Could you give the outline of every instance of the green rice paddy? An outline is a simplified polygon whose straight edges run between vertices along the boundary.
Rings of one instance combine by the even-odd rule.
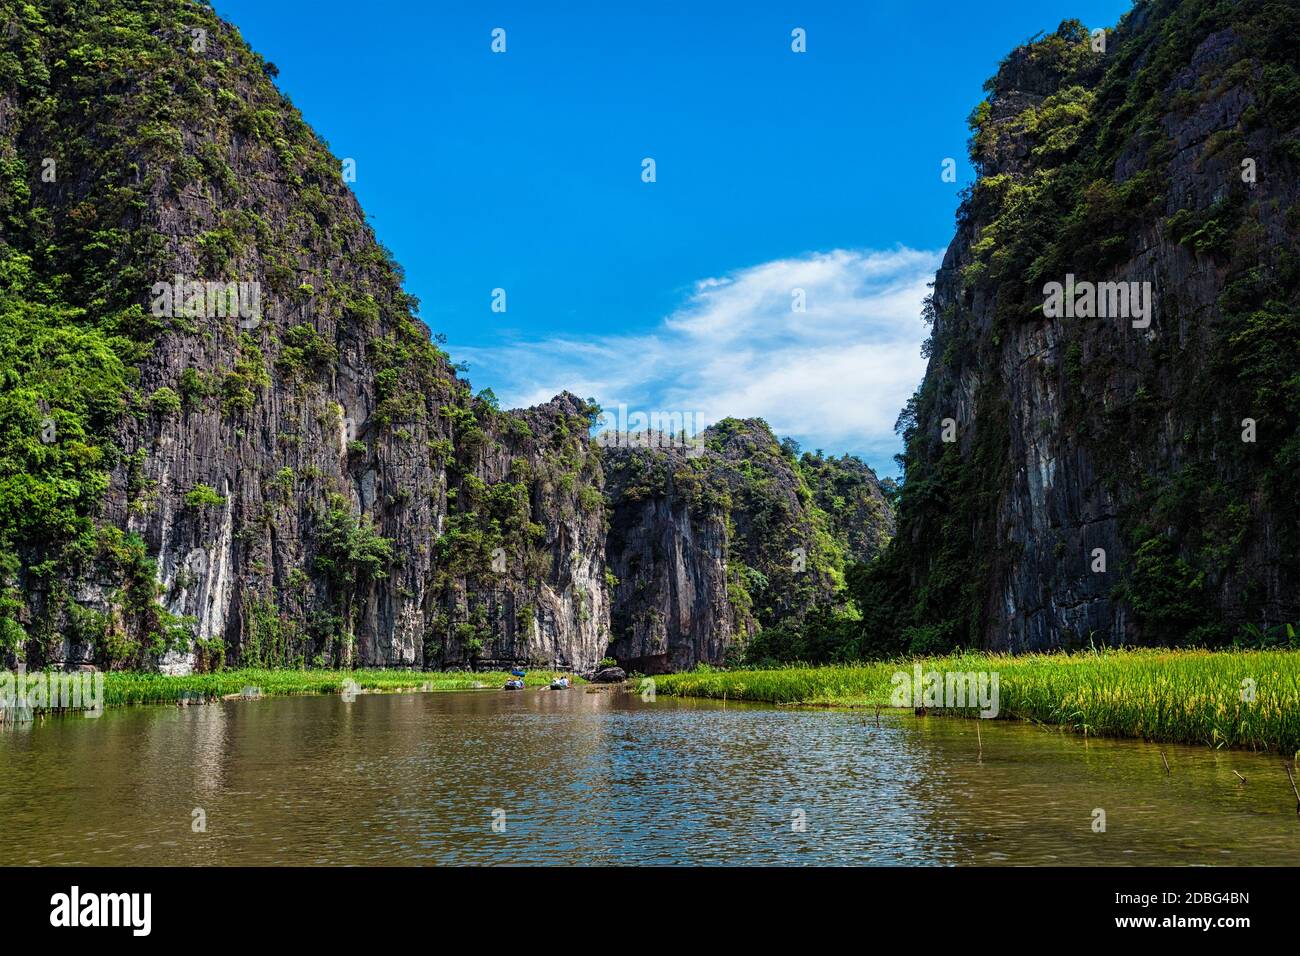
[[[1085,734],[1280,752],[1289,756],[1300,750],[1300,651],[1200,651],[1126,650],[1078,654],[1034,654],[1021,656],[973,654],[919,660],[924,671],[997,673],[999,677],[999,718],[1025,720],[1064,727]],[[895,672],[912,672],[913,660],[848,666],[802,667],[747,671],[700,671],[655,677],[656,693],[801,705],[889,707]]]

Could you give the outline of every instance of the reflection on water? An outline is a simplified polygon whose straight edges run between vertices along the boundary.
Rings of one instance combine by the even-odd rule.
[[[1280,758],[1166,747],[1172,773],[1165,773],[1157,746],[1081,738],[1008,722],[981,722],[982,753],[973,721],[891,715],[841,711],[784,710],[670,699],[644,703],[636,694],[573,691],[479,692],[282,698],[185,708],[151,707],[110,711],[98,720],[67,718],[0,732],[0,864],[671,864],[1300,864],[1300,824]],[[206,813],[206,833],[191,831],[196,808]],[[1095,809],[1105,810],[1106,832],[1093,832]],[[504,811],[505,832],[493,832],[494,810]]]

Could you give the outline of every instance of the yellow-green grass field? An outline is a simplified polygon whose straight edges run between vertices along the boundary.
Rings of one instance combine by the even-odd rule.
[[[1095,653],[1011,655],[972,654],[919,660],[924,671],[997,673],[999,677],[999,718],[1025,720],[1065,727],[1085,734],[1274,751],[1290,756],[1300,750],[1300,651],[1211,651],[1125,650]],[[889,706],[896,671],[912,672],[912,659],[850,666],[808,667],[720,672],[707,670],[655,677],[656,694],[771,702],[775,704],[862,707]]]
[[[109,706],[154,703],[172,703],[182,700],[211,700],[252,690],[264,696],[341,693],[349,680],[361,691],[381,692],[462,690],[480,688],[501,688],[510,675],[503,672],[426,672],[407,670],[315,670],[246,668],[211,673],[174,676],[144,672],[109,672],[104,674],[104,705]],[[545,686],[560,673],[546,669],[527,671],[525,686]]]

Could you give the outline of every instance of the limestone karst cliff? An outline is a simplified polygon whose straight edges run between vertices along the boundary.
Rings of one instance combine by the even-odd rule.
[[[927,312],[933,326],[926,377],[899,422],[908,445],[896,544],[854,587],[877,653],[977,646],[1022,650],[1110,644],[1217,644],[1300,620],[1300,124],[1300,61],[1294,41],[1300,14],[1295,3],[1141,0],[1103,40],[1075,21],[1012,52],[986,86],[988,97],[972,114],[971,156],[980,176],[966,197]],[[1051,302],[1053,282],[1073,290],[1068,309]]]
[[[35,513],[16,517],[5,527],[6,645],[34,661],[162,662],[165,666],[222,657],[239,662],[458,666],[503,656],[591,667],[609,641],[600,464],[587,439],[593,409],[569,395],[525,412],[501,412],[489,398],[475,398],[413,313],[398,267],[376,241],[333,158],[271,82],[269,67],[204,5],[159,1],[6,5],[0,13],[0,162],[3,166],[5,333],[20,350],[8,356],[4,420],[31,439],[8,445],[4,473],[11,493],[23,482]],[[212,301],[200,282],[249,283],[260,295]],[[85,352],[111,368],[86,377],[61,374]],[[36,349],[17,344],[32,333],[42,339]]]
[[[684,668],[697,661],[726,661],[728,649],[742,649],[764,628],[799,628],[808,612],[833,610],[842,599],[844,569],[852,563],[871,561],[893,534],[893,515],[873,471],[857,459],[799,455],[791,444],[780,444],[764,421],[727,419],[708,428],[689,446],[605,449],[607,487],[612,509],[607,555],[615,583],[611,654],[646,674]]]

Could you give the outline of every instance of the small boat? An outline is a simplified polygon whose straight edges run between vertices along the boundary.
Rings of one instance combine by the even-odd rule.
[[[526,672],[523,670],[518,668],[514,668],[510,672],[513,677],[522,678],[526,677]]]
[[[562,677],[556,679],[551,682],[550,687],[551,690],[561,690],[568,689],[570,685],[568,677]]]
[[[504,686],[504,690],[523,690],[525,685],[523,679],[511,679],[506,682]]]

